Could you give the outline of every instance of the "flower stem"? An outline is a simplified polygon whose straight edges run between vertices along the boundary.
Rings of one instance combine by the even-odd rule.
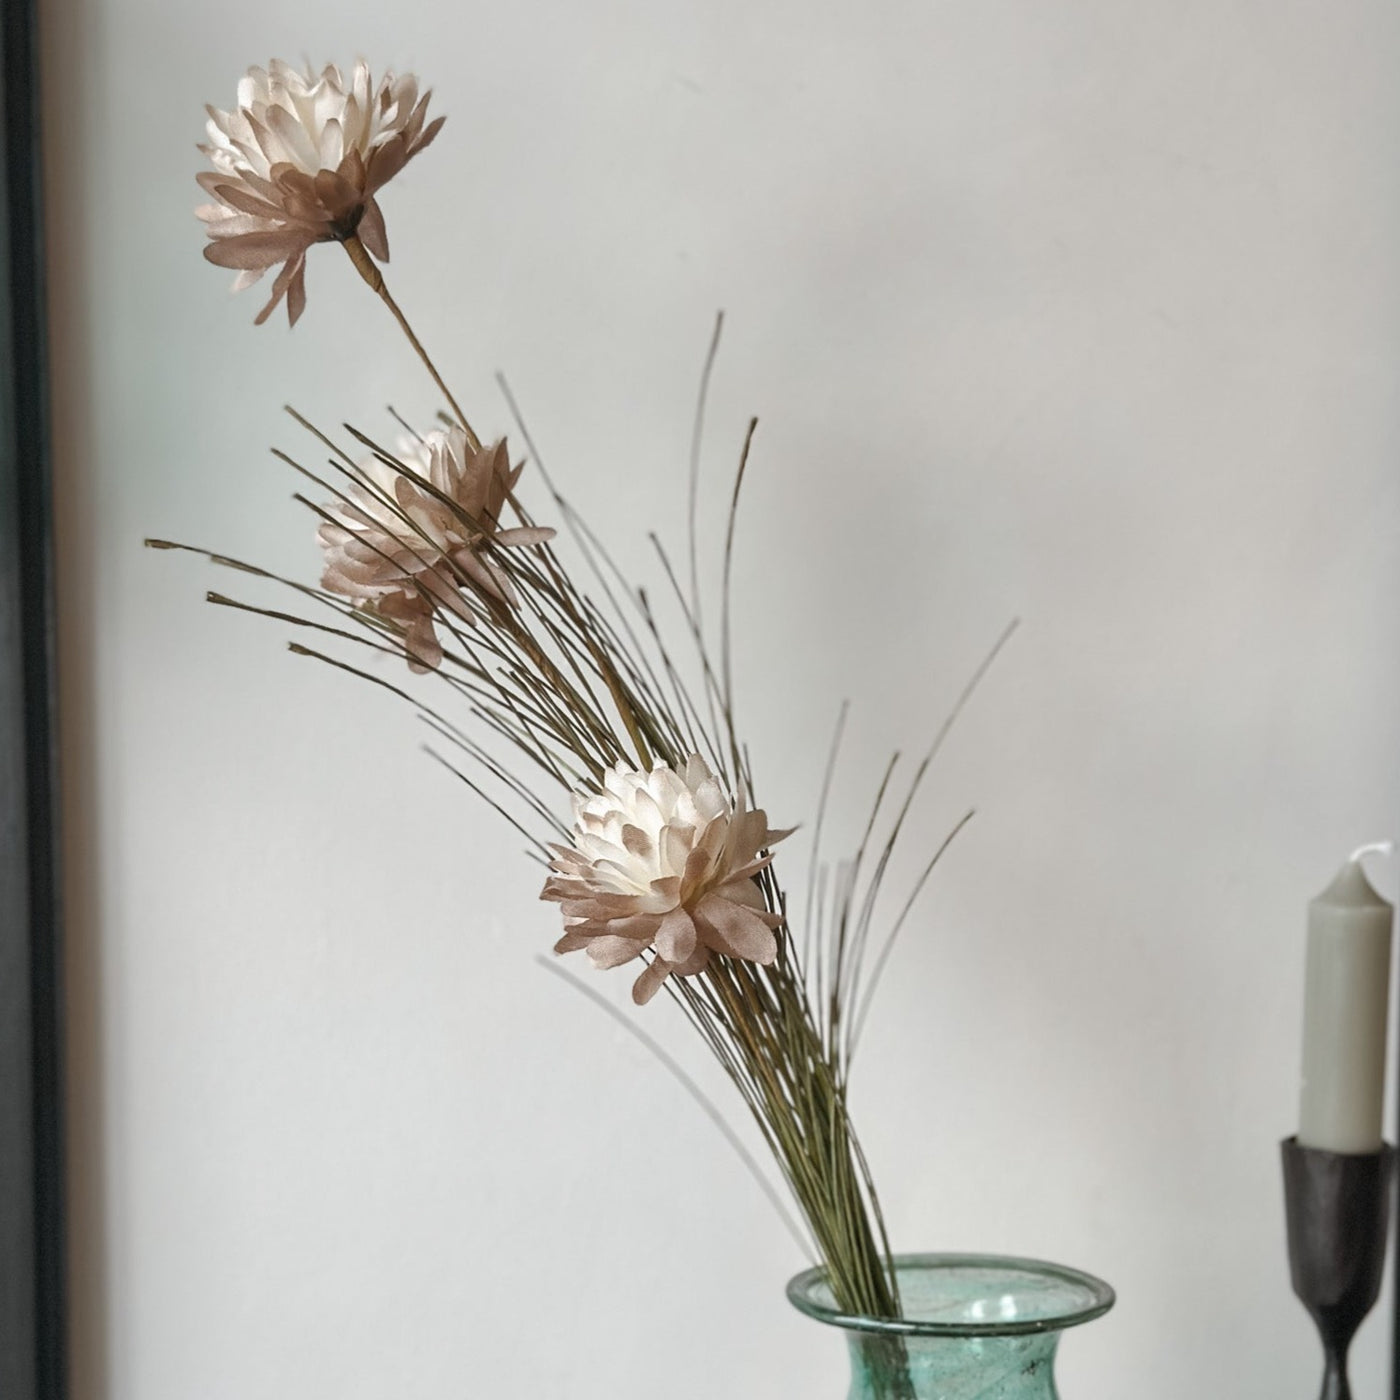
[[[457,420],[464,430],[473,451],[479,451],[482,444],[401,310],[389,292],[382,274],[357,235],[353,234],[341,241],[352,263],[370,289],[377,294],[389,310],[447,402]]]

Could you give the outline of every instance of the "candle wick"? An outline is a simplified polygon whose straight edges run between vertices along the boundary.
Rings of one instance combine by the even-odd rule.
[[[1387,839],[1365,844],[1357,848],[1351,855],[1349,859],[1352,863],[1360,862],[1361,858],[1369,854],[1377,854],[1389,857],[1395,854],[1396,846],[1395,841]]]

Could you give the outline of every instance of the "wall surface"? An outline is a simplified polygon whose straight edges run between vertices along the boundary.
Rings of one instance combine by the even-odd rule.
[[[79,1400],[837,1397],[841,1347],[788,1309],[781,1284],[803,1262],[724,1142],[637,1043],[534,961],[556,929],[516,837],[419,752],[422,730],[387,697],[286,653],[286,627],[206,607],[206,587],[275,600],[194,559],[142,550],[143,535],[183,538],[315,580],[313,525],[268,446],[307,447],[279,406],[392,433],[384,404],[425,421],[435,392],[337,249],[313,250],[305,320],[253,328],[258,291],[231,301],[192,216],[203,102],[229,106],[242,69],[275,54],[410,67],[434,86],[444,134],[386,193],[393,287],[460,398],[492,433],[512,426],[492,375],[506,370],[547,464],[654,588],[647,528],[683,544],[686,454],[699,369],[716,309],[728,315],[711,401],[702,538],[711,553],[747,414],[761,415],[735,564],[738,698],[771,814],[810,823],[836,706],[853,702],[834,822],[849,839],[888,749],[918,752],[1007,618],[1024,624],[950,742],[914,820],[900,881],[969,804],[979,812],[930,887],[882,994],[857,1081],[857,1108],[899,1245],[1020,1252],[1082,1265],[1119,1286],[1117,1311],[1064,1344],[1063,1391],[1082,1400],[1306,1394],[1316,1344],[1286,1282],[1276,1141],[1295,1126],[1304,907],[1352,845],[1396,830],[1400,792],[1400,396],[1400,10],[1386,0],[918,0],[560,0],[501,3],[53,0],[46,6],[69,865],[75,1344]],[[1389,1341],[1379,1312],[1358,1342],[1358,1395],[1382,1395]],[[718,1094],[699,1048],[661,1002],[643,1022]],[[625,999],[625,975],[592,983]]]

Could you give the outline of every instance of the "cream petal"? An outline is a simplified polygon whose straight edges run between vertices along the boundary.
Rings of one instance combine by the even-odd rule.
[[[245,159],[256,166],[260,159],[269,172],[279,164],[293,164],[284,143],[276,135],[266,123],[267,109],[263,108],[261,117],[250,108],[245,114],[249,140],[239,140],[233,144]]]
[[[630,771],[620,762],[613,768],[604,770],[602,777],[604,791],[624,802],[630,802],[633,790]]]
[[[635,788],[631,795],[636,822],[649,828],[663,826],[664,816],[651,794],[643,788]]]
[[[496,544],[505,547],[525,547],[547,542],[555,537],[557,531],[548,527],[513,527],[496,532],[493,538]]]
[[[339,166],[344,154],[344,132],[337,117],[331,117],[322,128],[319,149],[320,166],[334,170]],[[336,111],[340,110],[340,102],[336,99],[333,104]]]
[[[262,278],[269,269],[264,268],[246,269],[242,270],[237,274],[231,288],[234,293],[244,290]]]
[[[370,71],[367,64],[361,60],[356,62],[351,77],[351,91],[352,99],[363,112],[368,113],[372,103],[372,83]]]
[[[660,849],[663,868],[669,871],[680,872],[688,872],[688,862],[692,852],[695,834],[692,828],[667,825],[661,829]]]
[[[684,771],[684,778],[687,788],[694,791],[700,787],[702,783],[714,777],[705,759],[698,755],[691,755],[687,760]]]
[[[603,878],[612,877],[609,883],[615,888],[627,891],[629,899],[635,896],[630,892],[638,887],[634,876],[636,869],[634,861],[625,858],[622,860],[600,859],[594,861],[594,870]]]
[[[694,790],[694,803],[703,820],[710,821],[721,816],[729,817],[729,804],[718,782],[713,778],[706,778]]]
[[[677,894],[657,893],[654,881],[652,888],[638,897],[638,906],[641,911],[656,916],[663,916],[678,906],[680,902]],[[675,885],[679,886],[678,879]]]
[[[647,789],[663,812],[671,813],[675,811],[679,802],[689,795],[681,777],[664,763],[656,763],[647,777]]]
[[[244,213],[266,219],[277,220],[284,212],[279,203],[249,189],[242,184],[224,180],[220,180],[216,180],[209,192],[224,205]]]
[[[682,882],[683,891],[691,891],[703,884],[711,869],[712,862],[710,854],[701,847],[690,852],[685,863]]]
[[[267,115],[267,129],[281,142],[283,148],[300,169],[308,173],[320,171],[322,164],[319,153],[313,145],[305,126],[288,110],[280,106],[269,108]]]
[[[212,217],[207,213],[203,215],[206,223],[206,233],[210,238],[224,239],[249,233],[269,231],[267,220],[246,214],[232,213],[226,209],[220,210],[215,207],[212,211]],[[206,211],[210,210],[210,206],[205,206]]]

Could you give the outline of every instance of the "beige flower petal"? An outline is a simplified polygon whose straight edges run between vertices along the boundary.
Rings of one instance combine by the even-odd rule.
[[[606,969],[618,966],[639,956],[647,947],[646,943],[635,940],[608,935],[601,935],[589,940],[586,951],[594,966],[600,969]]]
[[[698,944],[690,959],[672,968],[674,975],[685,976],[692,976],[703,970],[708,964],[711,958],[711,950],[703,944]]]
[[[658,954],[668,962],[679,964],[688,960],[694,953],[698,939],[695,924],[690,915],[684,908],[677,908],[665,915],[656,931],[654,945]]]
[[[712,893],[700,901],[694,912],[697,929],[704,940],[712,949],[730,956],[764,964],[774,962],[777,946],[773,930],[749,908]]]
[[[289,325],[294,326],[304,311],[306,303],[305,280],[305,257],[304,252],[287,265],[293,270],[287,289]]]
[[[741,905],[756,912],[767,912],[762,892],[752,878],[737,876],[716,887],[713,893],[722,898]]]
[[[293,256],[305,248],[306,240],[300,233],[291,231],[276,231],[243,234],[209,243],[202,249],[206,260],[223,267],[235,269],[266,268]]]
[[[650,1002],[661,988],[672,969],[671,964],[660,958],[654,958],[633,985],[632,994],[634,1003],[639,1006],[644,1006]]]
[[[372,256],[382,263],[389,262],[389,249],[386,229],[382,212],[375,199],[371,198],[366,204],[357,229],[361,241]]]
[[[651,943],[657,932],[659,920],[657,916],[643,912],[639,912],[622,917],[609,920],[606,927],[609,936],[620,937],[646,945]]]
[[[255,324],[262,324],[281,301],[286,293],[292,280],[294,259],[289,259],[279,273],[272,286],[270,298],[255,318]]]
[[[219,179],[217,172],[201,172],[215,177],[207,189],[223,205],[247,214],[267,219],[276,220],[282,211],[276,201],[234,182]]]

